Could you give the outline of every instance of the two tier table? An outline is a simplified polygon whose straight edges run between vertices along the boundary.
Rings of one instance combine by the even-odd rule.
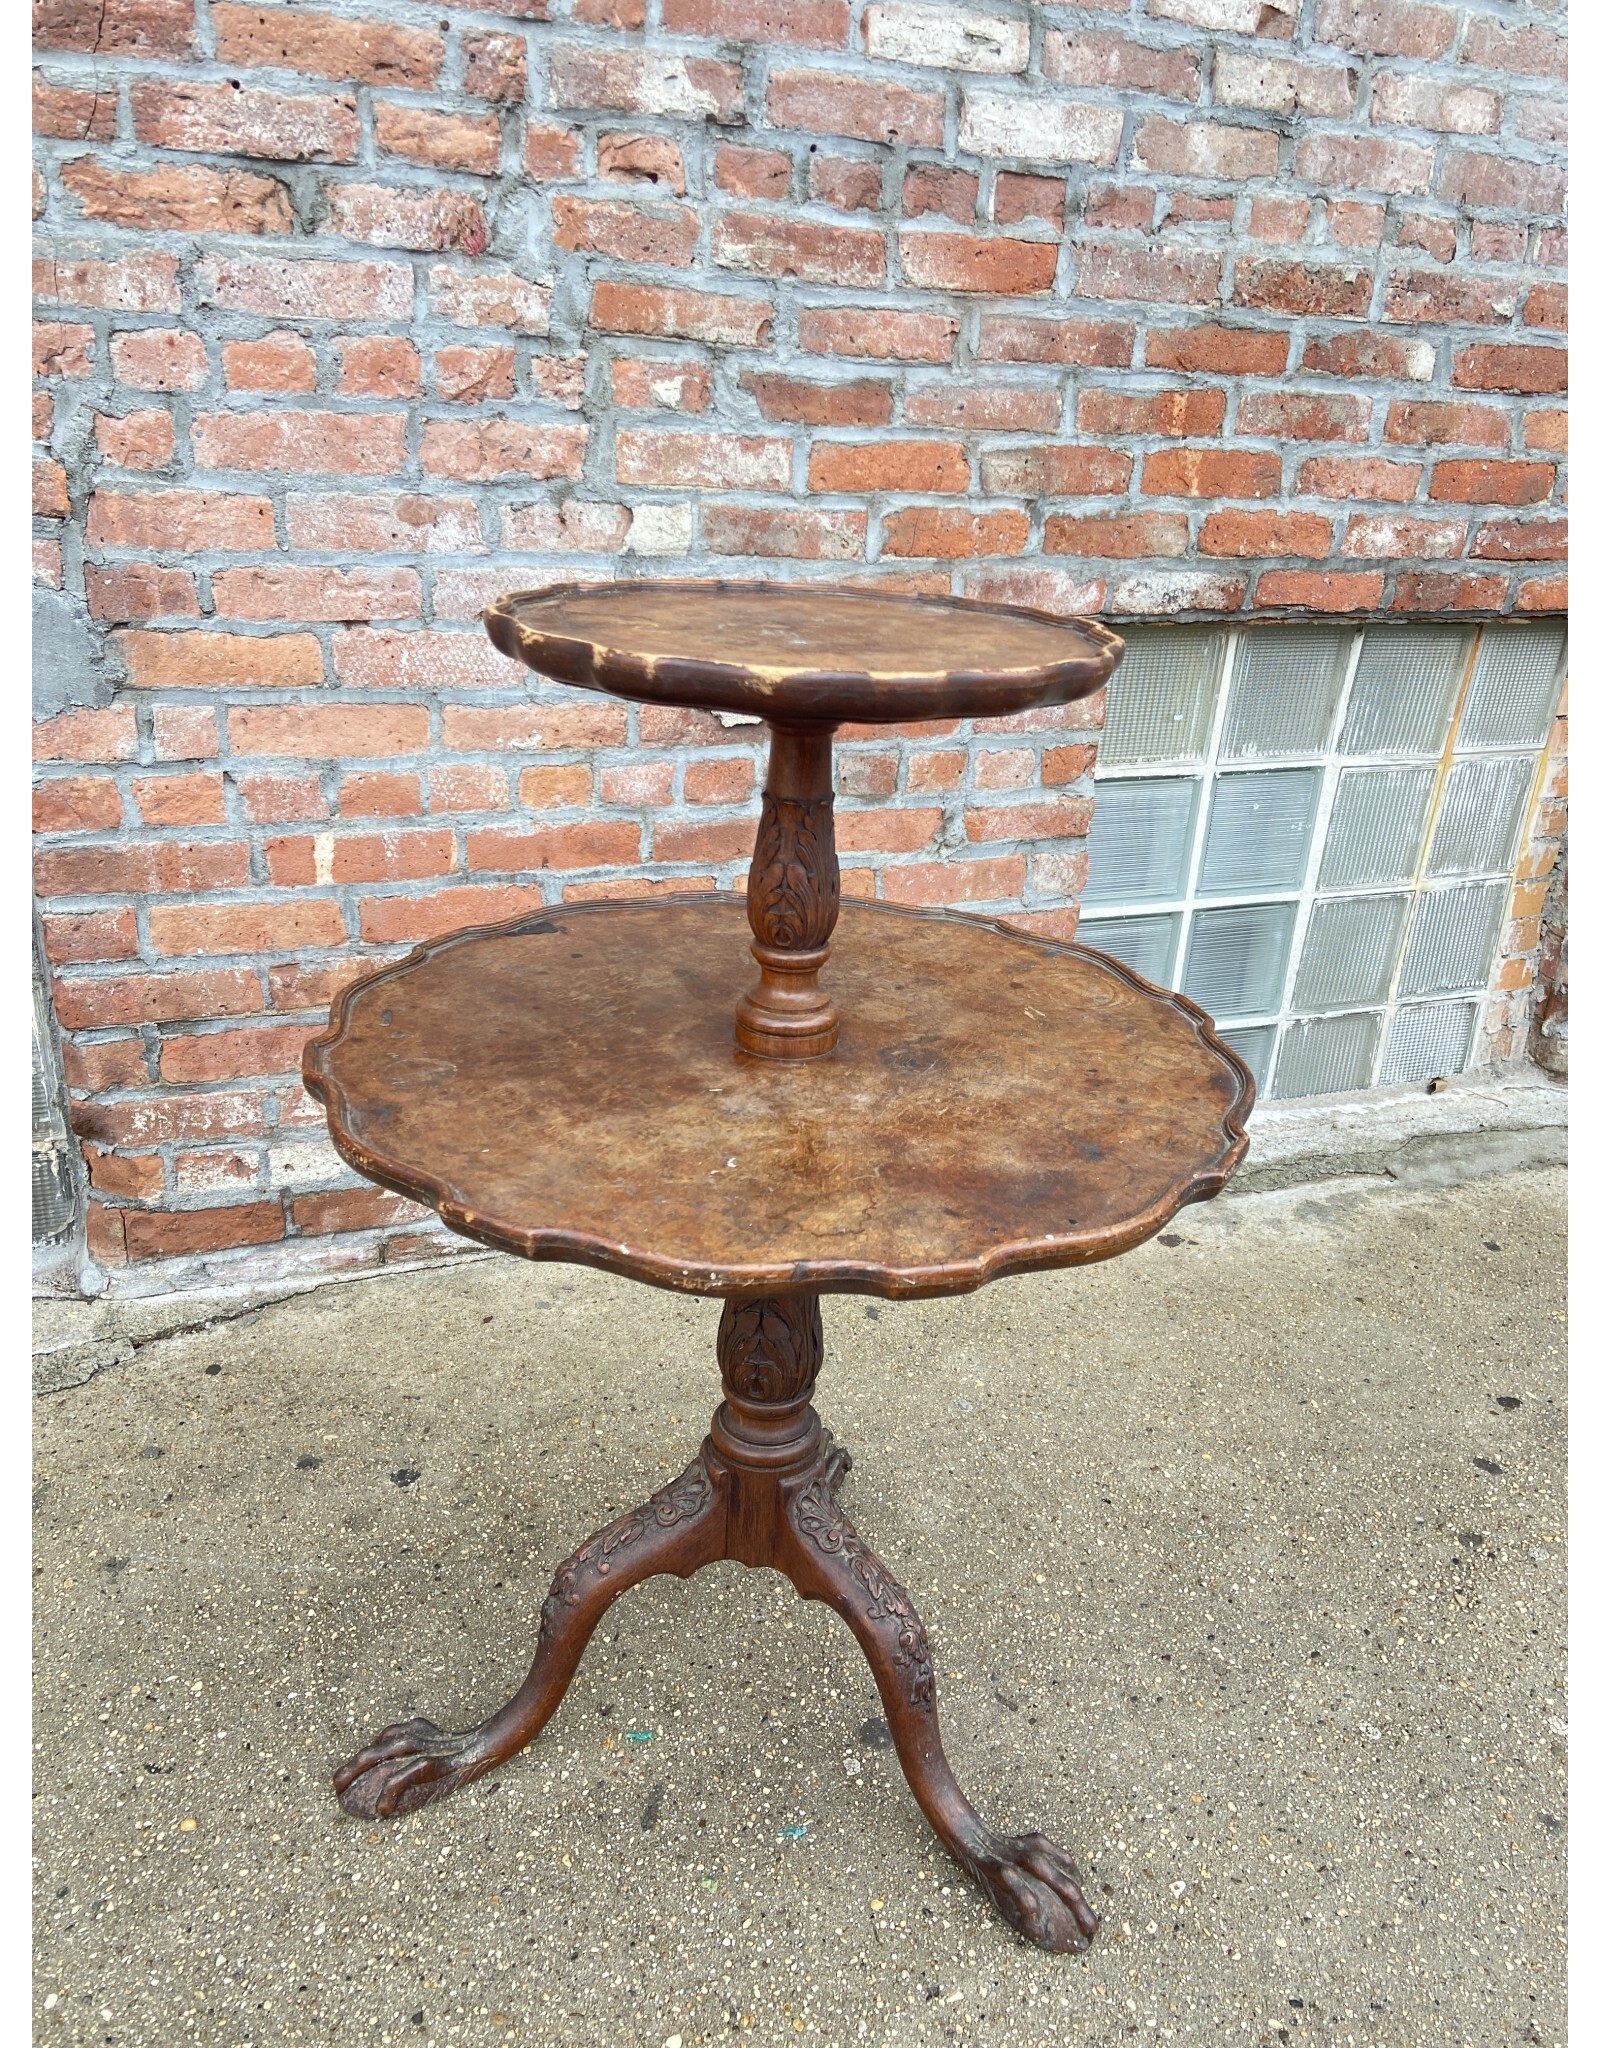
[[[431,1205],[454,1231],[529,1258],[575,1261],[724,1302],[716,1347],[724,1397],[683,1475],[582,1543],[554,1572],[529,1673],[510,1702],[463,1734],[414,1719],[387,1729],[334,1775],[344,1810],[366,1818],[403,1814],[482,1775],[528,1745],[556,1709],[601,1614],[641,1579],[725,1559],[774,1568],[842,1614],[869,1661],[906,1779],[934,1830],[1012,1928],[1046,1950],[1081,1950],[1097,1928],[1072,1858],[1042,1833],[998,1833],[962,1794],[941,1745],[930,1644],[908,1593],[860,1538],[839,1502],[851,1458],[822,1425],[810,1399],[822,1358],[821,1296],[844,1291],[903,1298],[966,1292],[1009,1274],[1105,1259],[1150,1238],[1182,1205],[1216,1194],[1244,1154],[1252,1080],[1200,1011],[1101,955],[976,917],[841,900],[833,830],[832,737],[838,725],[997,716],[1084,697],[1107,682],[1122,648],[1106,629],[1014,608],[806,587],[634,582],[513,594],[487,615],[494,644],[546,677],[636,700],[758,713],[771,731],[766,785],[746,897],[700,896],[566,906],[437,939],[346,990],[304,1064],[339,1151],[363,1176]]]

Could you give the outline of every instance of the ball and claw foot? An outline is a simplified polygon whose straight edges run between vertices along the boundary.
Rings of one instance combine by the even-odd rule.
[[[370,1820],[398,1818],[462,1786],[492,1767],[497,1759],[485,1750],[476,1731],[461,1735],[446,1733],[425,1718],[414,1718],[388,1728],[334,1773],[333,1784],[341,1807],[350,1817]]]
[[[1098,1929],[1098,1918],[1082,1893],[1080,1874],[1072,1858],[1045,1836],[1036,1833],[1010,1838],[996,1837],[991,1850],[973,1856],[967,1867],[1002,1919],[1027,1941],[1048,1952],[1076,1954],[1087,1951]]]

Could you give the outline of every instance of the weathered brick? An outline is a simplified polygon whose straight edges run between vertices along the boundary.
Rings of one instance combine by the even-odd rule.
[[[921,388],[908,393],[903,404],[906,425],[937,426],[979,432],[1053,432],[1061,423],[1062,395],[1053,388],[1003,384],[977,385],[956,384]]]
[[[1154,17],[1174,20],[1207,30],[1221,30],[1242,34],[1259,33],[1286,36],[1291,33],[1299,0],[1288,0],[1281,6],[1264,0],[1148,0],[1147,12]]]
[[[556,45],[549,50],[550,99],[552,106],[622,110],[663,116],[704,117],[723,123],[736,122],[742,114],[743,74],[739,64],[654,51],[603,50],[573,45]]]
[[[1253,511],[1230,509],[1209,514],[1201,524],[1198,545],[1202,555],[1269,558],[1283,556],[1321,558],[1331,552],[1332,523],[1320,515],[1301,512]]]
[[[1309,199],[1292,195],[1274,194],[1252,200],[1249,217],[1249,235],[1253,241],[1297,243],[1304,239],[1309,225],[1311,208]]]
[[[811,199],[840,211],[875,211],[882,203],[882,170],[876,162],[862,158],[812,156],[809,161],[808,188]]]
[[[627,737],[627,711],[621,703],[597,700],[564,703],[559,705],[525,704],[490,708],[466,705],[445,705],[442,717],[443,737],[446,748],[462,751],[510,752],[621,745]]]
[[[182,773],[134,780],[132,793],[140,815],[147,825],[184,826],[227,823],[224,787],[221,776],[213,773]]]
[[[404,264],[297,257],[209,255],[196,267],[200,301],[220,308],[282,319],[407,319],[412,313],[413,281],[409,267]]]
[[[721,145],[715,155],[715,175],[718,188],[741,197],[780,201],[788,198],[794,177],[794,163],[791,156],[780,150]]]
[[[1278,495],[1281,485],[1281,458],[1275,453],[1188,447],[1154,450],[1143,458],[1142,488],[1147,495],[1217,498],[1224,497],[1266,497]]]
[[[1353,516],[1346,527],[1341,550],[1347,556],[1375,559],[1386,562],[1405,559],[1449,559],[1462,555],[1467,529],[1465,520],[1432,520],[1402,515],[1364,515]]]
[[[1200,93],[1200,55],[1193,49],[1146,46],[1118,34],[1050,27],[1046,29],[1043,59],[1043,75],[1060,83],[1158,95],[1170,99],[1196,101]]]
[[[1555,30],[1535,23],[1508,25],[1482,14],[1469,19],[1463,49],[1465,62],[1490,69],[1528,76],[1564,79],[1567,74],[1567,40]]]
[[[317,375],[316,353],[302,337],[286,330],[256,339],[223,343],[222,352],[224,380],[230,389],[286,392],[315,390]]]
[[[528,176],[544,184],[577,176],[581,150],[581,137],[577,131],[561,125],[527,120],[524,133],[523,167]]]
[[[1415,497],[1423,474],[1420,465],[1371,456],[1346,456],[1316,455],[1300,462],[1294,482],[1300,495],[1333,499],[1368,499],[1389,502],[1407,502]]]
[[[163,409],[153,408],[120,415],[96,413],[94,423],[96,444],[103,462],[110,466],[142,470],[162,469],[173,461],[176,445],[172,415]]]
[[[1510,446],[1510,414],[1495,407],[1457,401],[1399,400],[1389,403],[1385,424],[1385,437],[1388,441],[1416,445],[1463,445],[1494,448]]]
[[[1021,161],[1107,165],[1115,162],[1122,137],[1123,117],[1120,107],[1066,100],[1033,92],[969,87],[963,91],[957,146],[973,154]]]
[[[1134,458],[1121,451],[1090,446],[1058,444],[1008,448],[987,453],[981,458],[980,469],[983,490],[995,494],[1029,496],[1102,495],[1126,491],[1132,476]]]
[[[849,38],[849,0],[663,0],[661,26],[667,33],[735,41],[760,46],[773,43],[844,49]]]
[[[111,336],[111,361],[118,382],[135,389],[163,391],[194,390],[203,385],[210,371],[206,343],[199,334],[183,329],[146,328]],[[81,370],[59,374],[84,374]]]
[[[1511,318],[1518,294],[1516,284],[1511,280],[1411,268],[1391,273],[1383,300],[1383,318],[1396,323],[1455,324],[1481,325],[1506,323]]]
[[[1427,192],[1433,172],[1434,154],[1431,146],[1368,135],[1345,136],[1313,132],[1300,143],[1295,157],[1296,174],[1312,183],[1341,190],[1369,190],[1394,194]]]
[[[53,989],[58,1020],[65,1030],[75,1031],[151,1022],[188,1021],[258,1013],[263,1007],[259,977],[253,969],[242,968],[193,972],[166,972],[101,978],[55,977]]]
[[[883,552],[885,556],[954,559],[986,555],[1019,555],[1025,550],[1029,535],[1029,516],[1018,510],[979,512],[964,508],[916,507],[890,513],[884,521]]]
[[[591,325],[603,332],[656,335],[730,346],[761,346],[770,332],[775,308],[764,298],[707,293],[684,288],[647,286],[600,280],[593,287],[590,312]]]
[[[805,307],[800,310],[798,325],[799,346],[812,353],[874,359],[922,362],[950,362],[953,358],[959,322],[951,315],[933,312],[911,312],[882,307],[842,308]]]
[[[881,491],[958,492],[966,490],[969,479],[967,457],[959,444],[947,441],[895,440],[855,443],[817,441],[812,444],[808,486],[814,491],[865,492]]]
[[[1316,39],[1368,54],[1429,59],[1443,58],[1451,46],[1456,30],[1456,10],[1439,5],[1417,4],[1417,0],[1323,0],[1316,17]]]
[[[887,380],[870,378],[840,383],[826,383],[773,372],[744,371],[739,387],[751,395],[764,419],[802,424],[842,426],[887,424],[892,409],[893,387]]]
[[[1438,352],[1433,343],[1366,332],[1337,332],[1324,336],[1311,336],[1306,342],[1302,362],[1304,372],[1350,379],[1428,382],[1432,378]]]
[[[92,375],[95,357],[95,340],[93,327],[80,323],[34,321],[32,343],[33,374],[37,377],[82,379]],[[153,330],[164,334],[168,330]]]
[[[1182,557],[1189,551],[1189,530],[1187,517],[1176,513],[1144,512],[1126,515],[1081,516],[1058,514],[1046,520],[1043,541],[1044,553],[1107,559]]]
[[[64,253],[36,258],[33,267],[33,296],[39,304],[128,312],[178,312],[181,307],[177,256],[152,250],[113,258]]]
[[[288,95],[231,84],[144,81],[130,87],[135,138],[147,146],[200,153],[259,157],[277,161],[354,162],[360,146],[360,120],[353,97]]]
[[[189,894],[196,891],[237,888],[249,878],[249,849],[243,842],[139,840],[123,835],[110,845],[65,848],[38,854],[35,863],[36,885],[44,896],[86,896],[151,894]]]
[[[547,868],[576,869],[625,865],[640,859],[640,838],[637,824],[619,819],[526,828],[496,827],[467,833],[467,867],[474,872],[527,873]],[[670,859],[678,856],[659,850],[658,857]]]
[[[1207,250],[1094,243],[1084,246],[1079,254],[1077,288],[1080,296],[1096,299],[1187,304],[1215,303],[1219,299],[1222,271],[1221,256]]]
[[[296,1230],[305,1235],[321,1235],[381,1228],[400,1222],[423,1220],[431,1212],[406,1198],[373,1188],[339,1190],[294,1196],[289,1207]]]
[[[542,335],[549,331],[550,289],[509,272],[469,274],[439,265],[428,272],[429,299],[436,317],[456,326],[504,328],[519,334]]]
[[[499,168],[502,138],[499,119],[496,115],[424,108],[379,100],[374,107],[374,135],[380,151],[426,167],[493,175]]]
[[[1495,153],[1454,150],[1447,152],[1438,187],[1439,198],[1474,208],[1497,208],[1533,214],[1560,214],[1565,206],[1566,176],[1562,166],[1540,164]]]
[[[647,207],[609,200],[592,200],[560,194],[552,200],[555,246],[598,253],[625,262],[685,267],[693,263],[698,231],[697,217],[690,208],[662,206]]]
[[[1399,614],[1414,612],[1437,614],[1454,609],[1497,612],[1505,604],[1509,591],[1509,578],[1503,575],[1465,574],[1454,571],[1415,571],[1396,574],[1392,609]]]
[[[1461,389],[1537,394],[1563,393],[1567,388],[1567,350],[1534,345],[1474,343],[1457,350],[1451,381]]]
[[[1555,478],[1554,464],[1508,460],[1461,460],[1440,461],[1435,465],[1428,489],[1429,497],[1440,502],[1523,505],[1543,502],[1548,496]]]
[[[945,108],[943,94],[918,91],[882,78],[868,80],[841,73],[779,69],[769,75],[766,94],[767,122],[774,128],[854,137],[858,140],[938,147],[942,145]]]
[[[923,288],[987,294],[1043,294],[1053,289],[1059,251],[1055,243],[1000,236],[983,237],[945,232],[901,229],[897,240],[902,271],[908,282]]]
[[[431,252],[458,250],[469,255],[481,254],[488,242],[488,229],[481,202],[473,195],[449,187],[430,191],[351,182],[327,187],[327,227],[347,239],[368,245]]]
[[[422,706],[377,703],[355,704],[236,705],[229,709],[227,720],[230,749],[235,755],[286,756],[316,759],[385,759],[392,755],[424,752],[428,746],[429,718]]]
[[[403,469],[406,459],[404,416],[299,410],[291,412],[201,415],[191,430],[197,465],[204,469],[311,473],[389,475]]]
[[[183,59],[193,54],[194,0],[86,0],[34,0],[32,30],[33,42],[37,49],[84,53],[104,57],[124,56],[148,59]]]
[[[1567,416],[1565,409],[1525,413],[1523,422],[1524,444],[1528,449],[1544,452],[1565,453],[1568,445]]]
[[[135,758],[138,744],[137,726],[133,709],[125,705],[103,710],[70,710],[32,724],[32,752],[34,760],[108,763]]]
[[[1235,277],[1234,296],[1236,304],[1293,315],[1363,318],[1368,314],[1374,287],[1374,272],[1357,264],[1309,264],[1287,259],[1259,259],[1239,264]]]
[[[1218,45],[1214,53],[1212,86],[1215,103],[1222,106],[1253,108],[1280,114],[1298,114],[1338,118],[1352,114],[1355,102],[1355,72],[1346,64],[1301,61]]]
[[[520,103],[527,95],[527,45],[522,37],[498,31],[472,31],[462,35],[463,83],[467,94],[493,102],[512,104]]]
[[[721,433],[674,432],[624,428],[614,437],[617,482],[683,488],[787,490],[793,455],[788,440]]]
[[[902,187],[900,210],[903,217],[908,219],[937,214],[963,225],[971,225],[976,217],[980,181],[974,174],[954,167],[936,164],[917,163],[908,166]]]
[[[1207,437],[1219,434],[1226,409],[1226,393],[1218,387],[1172,388],[1156,391],[1135,391],[1090,386],[1080,391],[1077,407],[1077,426],[1081,432],[1096,434],[1187,437]]]
[[[1225,180],[1238,180],[1275,175],[1278,165],[1278,139],[1270,129],[1218,124],[1192,120],[1176,121],[1154,114],[1140,120],[1135,128],[1132,167],[1164,173]]]
[[[373,18],[351,20],[298,7],[236,5],[230,0],[216,0],[211,9],[218,62],[227,65],[300,71],[339,81],[424,89],[437,82],[444,55],[443,38],[432,32],[388,26]]]
[[[1410,73],[1379,71],[1373,82],[1371,112],[1374,122],[1410,127],[1420,127],[1442,133],[1493,135],[1499,131],[1502,111],[1501,95],[1488,89]]]
[[[514,395],[516,390],[516,361],[514,348],[508,344],[484,347],[452,346],[435,351],[433,359],[434,390],[441,399],[473,403],[488,398],[504,399]]]
[[[982,858],[959,858],[886,867],[882,875],[884,901],[928,905],[987,902],[1007,903],[1019,895],[1025,880],[1025,860],[1019,855]]]
[[[273,545],[273,509],[269,499],[238,494],[183,490],[125,491],[103,488],[95,491],[89,499],[86,532],[91,546],[193,552],[267,549]]]
[[[122,823],[123,801],[115,780],[106,775],[53,777],[34,787],[31,820],[35,833],[52,834],[113,830]]]
[[[1236,422],[1240,433],[1300,440],[1365,440],[1372,418],[1372,400],[1356,395],[1257,390],[1241,395]]]
[[[427,690],[520,686],[524,671],[496,650],[480,630],[465,632],[416,630],[389,631],[353,627],[337,636],[333,649],[334,674],[342,686]]]
[[[1279,569],[1264,571],[1257,582],[1256,602],[1259,606],[1309,610],[1321,613],[1376,611],[1382,603],[1384,580],[1382,572],[1346,572]]]
[[[32,128],[38,135],[70,140],[107,140],[115,134],[117,99],[114,91],[78,88],[51,82],[36,70],[32,80]]]
[[[85,569],[85,593],[91,618],[115,624],[166,617],[198,617],[200,611],[193,574],[187,571],[145,563],[122,563],[109,566],[87,565]]]
[[[1145,360],[1149,368],[1231,375],[1280,375],[1287,366],[1290,340],[1287,331],[1200,325],[1173,329],[1151,328],[1146,335]]]
[[[864,45],[869,56],[879,59],[968,72],[1019,73],[1026,69],[1028,54],[1028,28],[1025,20],[969,8],[915,4],[915,0],[886,0],[868,7],[863,18]]]
[[[719,266],[771,277],[793,277],[816,283],[862,286],[882,285],[887,275],[885,240],[881,232],[763,214],[729,212],[718,222],[712,240],[713,261]]]
[[[756,508],[718,503],[702,507],[700,525],[702,543],[712,555],[770,557],[818,560],[860,560],[865,554],[867,519],[864,512],[810,508]]]
[[[322,649],[313,635],[293,631],[268,635],[249,635],[210,630],[174,632],[130,630],[117,634],[118,650],[126,663],[129,683],[138,688],[218,688],[307,687],[321,683],[323,672]]]
[[[597,147],[597,171],[601,179],[663,187],[681,197],[687,188],[682,152],[677,142],[668,137],[652,133],[612,132],[600,135]]]
[[[483,549],[483,535],[477,505],[469,498],[438,498],[415,494],[369,493],[350,495],[331,493],[312,496],[292,495],[286,503],[286,522],[290,547],[332,552],[349,551],[388,553],[456,553]]]
[[[340,817],[373,816],[418,816],[423,808],[421,776],[413,773],[357,772],[340,775],[337,806]]]
[[[173,165],[147,172],[82,156],[62,165],[60,176],[86,218],[140,231],[287,235],[293,231],[294,219],[286,189],[279,180],[244,171]]]
[[[397,398],[413,397],[421,391],[421,365],[416,349],[409,341],[397,336],[365,335],[339,338],[334,344],[339,358],[339,390],[342,395]]]
[[[992,198],[993,219],[1001,225],[1040,220],[1059,229],[1065,220],[1066,187],[1060,178],[1004,171],[996,174]]]
[[[308,621],[335,622],[343,620],[414,616],[421,607],[421,583],[416,571],[409,569],[348,569],[295,564],[275,564],[232,568],[215,572],[211,579],[215,611],[218,617],[269,620],[288,617]]]

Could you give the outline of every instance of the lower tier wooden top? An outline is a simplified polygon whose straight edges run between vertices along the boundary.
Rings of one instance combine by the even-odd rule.
[[[794,1066],[749,1057],[733,1044],[733,1004],[753,977],[742,901],[700,897],[574,907],[443,938],[349,989],[305,1057],[306,1084],[325,1102],[336,1147],[361,1174],[433,1206],[454,1230],[523,1255],[587,1263],[695,1294],[726,1295],[805,1287],[900,1297],[965,1292],[1009,1272],[1086,1262],[1119,1253],[1154,1234],[1181,1205],[1216,1194],[1245,1153],[1252,1080],[1198,1010],[1088,949],[1033,940],[977,918],[850,904],[842,910],[824,980],[843,1021],[836,1053]]]

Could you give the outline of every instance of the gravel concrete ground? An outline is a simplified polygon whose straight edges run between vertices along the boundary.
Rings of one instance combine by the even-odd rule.
[[[843,1500],[914,1593],[935,1643],[948,1748],[967,1789],[998,1825],[1045,1828],[1078,1854],[1105,1928],[1082,1960],[1030,1951],[990,1916],[923,1827],[886,1742],[866,1666],[840,1621],[736,1565],[642,1587],[610,1612],[560,1713],[528,1756],[450,1801],[384,1827],[344,1820],[326,1785],[331,1767],[382,1724],[418,1712],[461,1725],[496,1705],[522,1675],[551,1567],[580,1537],[682,1467],[710,1414],[717,1308],[576,1269],[490,1261],[335,1286],[167,1339],[38,1404],[37,2040],[118,2048],[310,2042],[671,2048],[727,2039],[845,2044],[1200,2043],[1420,2048],[1563,2042],[1564,1676],[1562,1174],[1544,1170],[1422,1191],[1328,1184],[1189,1210],[1160,1241],[1099,1269],[1005,1281],[971,1298],[907,1305],[830,1300],[822,1411],[857,1457]]]

